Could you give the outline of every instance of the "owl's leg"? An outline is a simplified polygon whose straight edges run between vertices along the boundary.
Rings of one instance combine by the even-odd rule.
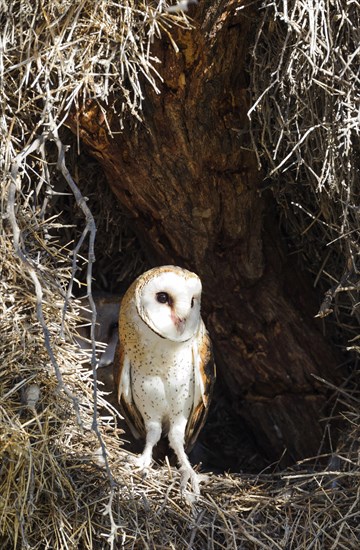
[[[168,433],[168,437],[170,445],[176,454],[180,466],[181,478],[180,487],[183,492],[186,488],[187,483],[190,479],[193,491],[196,495],[200,495],[199,481],[198,476],[193,469],[185,452],[184,447],[186,419],[182,421],[178,421],[172,425],[171,425]]]
[[[157,444],[161,437],[162,429],[161,422],[151,421],[146,423],[145,427],[146,429],[146,441],[144,449],[142,454],[134,460],[136,466],[141,470],[145,470],[151,465],[153,448]]]

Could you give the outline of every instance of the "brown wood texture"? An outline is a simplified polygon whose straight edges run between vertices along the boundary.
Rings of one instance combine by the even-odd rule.
[[[153,265],[175,263],[197,272],[204,283],[203,305],[204,317],[214,343],[219,373],[232,408],[245,422],[263,452],[271,459],[277,459],[286,447],[289,461],[317,453],[323,427],[319,419],[324,410],[326,389],[313,375],[336,381],[336,359],[333,349],[323,336],[321,322],[313,319],[318,307],[309,282],[291,261],[281,240],[272,195],[261,196],[258,190],[262,179],[249,139],[247,113],[250,101],[249,90],[248,57],[259,17],[254,6],[237,11],[238,1],[221,0],[216,2],[202,2],[190,10],[195,22],[193,31],[176,31],[175,36],[180,52],[176,53],[167,38],[154,44],[154,52],[161,60],[160,70],[164,80],[158,95],[145,84],[144,123],[129,120],[122,132],[110,137],[98,108],[90,103],[74,116],[73,127],[78,126],[81,138],[104,168],[111,188],[129,214]],[[109,108],[109,121],[115,133],[119,128],[116,117]]]

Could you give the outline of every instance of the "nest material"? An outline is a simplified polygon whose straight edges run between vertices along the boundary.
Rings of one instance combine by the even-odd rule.
[[[14,260],[12,241],[2,238],[1,316],[0,439],[0,540],[2,548],[60,549],[67,548],[107,548],[113,540],[115,548],[190,548],[194,549],[249,548],[357,548],[360,534],[359,479],[360,475],[358,395],[348,396],[348,421],[353,427],[353,432],[329,463],[329,469],[314,471],[309,463],[292,471],[256,476],[209,476],[202,489],[202,498],[192,508],[181,500],[177,470],[166,466],[153,469],[145,480],[127,464],[113,418],[115,413],[109,409],[106,415],[96,418],[101,442],[92,428],[94,399],[88,369],[80,367],[79,350],[57,336],[61,323],[63,302],[60,292],[51,291],[52,304],[47,301],[45,315],[51,330],[53,350],[60,363],[63,381],[77,400],[79,420],[71,397],[60,391],[52,369],[37,316],[32,280],[27,275],[20,260]],[[77,311],[75,306],[67,316],[68,327],[71,333],[77,320]],[[65,280],[71,276],[71,265],[61,273]],[[108,469],[104,463],[102,444],[106,446]],[[100,395],[97,403],[103,407],[107,404]]]
[[[1,277],[0,282],[0,547],[5,548],[56,549],[145,548],[208,549],[227,548],[359,548],[359,420],[357,394],[343,396],[348,404],[348,421],[353,430],[329,463],[328,470],[305,463],[295,471],[255,476],[210,476],[203,486],[201,499],[191,507],[180,498],[177,470],[166,466],[154,468],[144,480],[127,464],[115,418],[116,414],[97,386],[93,387],[95,349],[90,357],[82,353],[73,339],[80,319],[80,306],[72,296],[76,277],[82,273],[90,299],[94,262],[97,207],[95,182],[88,178],[88,188],[80,194],[81,164],[79,178],[65,153],[69,142],[60,130],[72,105],[88,97],[105,100],[110,92],[119,93],[119,107],[140,116],[142,96],[138,76],[141,72],[156,86],[149,46],[154,32],[167,31],[172,18],[164,12],[165,2],[139,4],[83,1],[61,2],[1,2],[3,30],[1,55],[2,83],[0,90],[3,182],[1,200],[2,224],[0,236]],[[125,226],[114,235],[112,221],[105,218],[100,233],[113,236],[113,247],[126,250],[133,237]],[[142,266],[142,256],[131,251],[124,270],[116,265],[119,283]],[[175,13],[175,23],[186,25],[184,17]]]
[[[359,74],[360,14],[359,3],[352,0],[335,0],[327,2],[314,2],[310,0],[270,1],[263,2],[264,12],[253,53],[251,70],[254,95],[254,102],[250,111],[254,143],[263,166],[267,166],[272,188],[281,208],[283,224],[290,239],[290,244],[304,267],[314,274],[314,282],[325,294],[319,310],[319,318],[332,314],[343,340],[357,338],[360,317],[359,298],[360,241],[359,236],[359,159],[360,97]]]

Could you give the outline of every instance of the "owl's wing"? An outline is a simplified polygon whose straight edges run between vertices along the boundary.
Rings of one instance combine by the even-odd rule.
[[[198,336],[193,346],[194,380],[194,404],[187,423],[185,435],[185,446],[188,453],[195,443],[199,433],[205,422],[212,395],[216,374],[216,369],[213,357],[211,341],[204,324],[202,322]]]
[[[126,354],[123,346],[119,343],[115,352],[114,367],[114,378],[118,401],[120,409],[133,435],[136,439],[145,438],[146,434],[144,423],[141,415],[135,404],[132,393],[131,370],[131,363],[129,358]]]

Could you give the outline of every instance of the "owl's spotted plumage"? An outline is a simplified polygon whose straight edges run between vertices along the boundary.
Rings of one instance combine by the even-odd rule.
[[[197,275],[179,267],[173,266],[163,266],[146,272],[133,283],[124,296],[120,312],[119,325],[120,344],[114,366],[115,381],[119,402],[125,417],[135,437],[146,438],[144,451],[138,459],[138,466],[145,469],[151,464],[153,448],[162,435],[167,435],[170,445],[176,453],[182,471],[182,489],[190,477],[194,492],[199,493],[198,480],[185,452],[192,447],[205,420],[215,377],[215,368],[212,357],[210,340],[200,315],[201,283]]]

